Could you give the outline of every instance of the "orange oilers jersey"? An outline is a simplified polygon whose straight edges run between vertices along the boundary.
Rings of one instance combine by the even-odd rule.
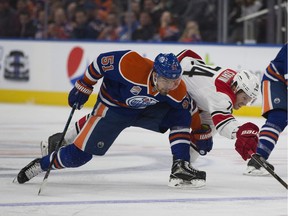
[[[287,48],[288,44],[286,43],[280,50],[274,59],[270,63],[267,68],[262,79],[262,115],[266,118],[269,111],[275,109],[282,109],[287,110],[287,93],[288,87],[287,83],[288,77],[287,70]]]
[[[262,82],[263,81],[265,80],[277,82],[278,81],[282,82],[287,86],[288,75],[287,74],[287,48],[288,44],[286,43],[280,50],[274,60],[272,60],[266,69],[265,73],[264,74]]]
[[[152,79],[153,61],[150,60],[141,56],[136,52],[129,50],[125,50],[123,51],[118,51],[103,53],[98,56],[88,67],[84,75],[84,81],[89,84],[94,85],[99,79],[103,79],[98,97],[105,105],[111,108],[115,108],[115,111],[121,112],[123,114],[133,114],[133,112],[137,113],[137,110],[142,109],[160,102],[166,102],[176,109],[191,109],[191,102],[187,94],[185,82],[181,81],[180,85],[166,96],[160,95],[158,91],[152,86]]]

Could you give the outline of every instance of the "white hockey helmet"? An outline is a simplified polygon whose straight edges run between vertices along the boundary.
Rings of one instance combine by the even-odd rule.
[[[255,75],[250,72],[246,70],[243,70],[239,72],[234,76],[232,84],[233,86],[235,83],[235,88],[234,92],[236,93],[240,90],[242,90],[251,98],[253,102],[256,100],[259,93],[259,87],[260,85],[259,80]]]

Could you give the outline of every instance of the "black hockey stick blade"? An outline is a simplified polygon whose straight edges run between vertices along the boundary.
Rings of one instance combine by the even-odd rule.
[[[268,166],[266,161],[265,159],[261,157],[257,157],[254,152],[249,152],[249,153],[254,161],[255,161],[270,173],[276,180],[286,188],[287,191],[288,187],[288,186],[286,182],[273,171],[275,170],[273,170]]]
[[[38,194],[39,195],[43,190],[48,180],[49,175],[52,168],[53,163],[55,159],[63,141],[69,126],[75,111],[76,107],[77,107],[77,103],[75,103],[72,108],[69,116],[65,126],[60,140],[56,147],[53,155],[47,170],[43,179],[43,181],[39,189]]]

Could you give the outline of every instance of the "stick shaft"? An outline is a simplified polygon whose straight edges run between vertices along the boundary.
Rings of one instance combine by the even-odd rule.
[[[286,182],[274,172],[275,171],[271,169],[267,164],[266,160],[264,158],[260,157],[260,158],[256,156],[253,152],[250,151],[249,153],[254,161],[255,161],[261,166],[269,172],[275,179],[287,189],[288,189],[288,186]]]
[[[52,169],[53,163],[57,155],[63,141],[69,126],[75,111],[77,104],[75,103],[72,108],[69,116],[63,131],[62,134],[61,138],[55,149],[54,153],[51,160],[47,170],[43,179],[43,181],[38,192],[38,194],[39,196],[42,190],[43,192],[43,189],[46,184],[47,183],[50,172]]]

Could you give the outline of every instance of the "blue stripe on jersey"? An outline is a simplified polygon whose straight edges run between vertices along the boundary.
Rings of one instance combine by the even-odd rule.
[[[287,48],[288,44],[285,44],[278,53],[274,60],[271,61],[264,74],[263,79],[263,80],[278,81],[284,82],[287,86]]]

